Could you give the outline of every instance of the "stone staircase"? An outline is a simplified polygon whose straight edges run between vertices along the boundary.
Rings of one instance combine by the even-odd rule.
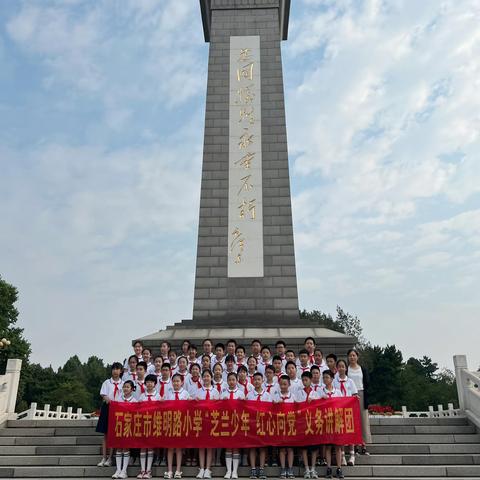
[[[374,444],[370,446],[371,456],[357,456],[356,466],[344,468],[345,477],[352,479],[369,478],[392,480],[398,478],[418,479],[422,478],[480,479],[480,434],[465,418],[457,417],[439,418],[372,418],[372,429]],[[114,468],[95,467],[100,458],[100,449],[102,437],[95,433],[95,420],[16,420],[9,421],[6,428],[0,428],[0,477],[17,478],[70,478],[75,477],[108,478],[114,473]],[[183,467],[184,477],[195,477],[197,468]],[[223,478],[224,467],[214,467],[214,477]],[[279,468],[267,468],[268,477],[276,477],[279,473]],[[162,477],[166,467],[155,467],[154,477]],[[138,465],[129,468],[129,476],[134,477],[138,472]],[[249,472],[247,468],[241,468],[240,475],[247,476]],[[297,468],[295,473],[303,478],[303,473]],[[324,475],[324,468],[318,468],[319,475]]]

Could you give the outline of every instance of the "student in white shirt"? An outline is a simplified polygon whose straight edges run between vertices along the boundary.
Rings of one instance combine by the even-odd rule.
[[[150,348],[145,347],[142,352],[143,361],[147,364],[147,375],[154,372],[154,366],[152,362],[152,353]]]
[[[226,346],[226,355],[230,355],[234,357],[235,359],[235,355],[237,344],[236,340],[232,339],[231,339],[227,341]]]
[[[171,344],[167,341],[163,341],[160,346],[160,354],[163,358],[164,362],[170,362],[169,354],[171,350]]]
[[[140,464],[141,468],[137,478],[142,479],[146,478],[148,479],[152,478],[152,468],[154,452],[153,449],[142,448],[140,451]],[[160,396],[156,389],[157,381],[157,377],[152,374],[148,374],[145,379],[145,385],[146,391],[139,397],[139,402],[145,402],[160,401]]]
[[[291,479],[295,478],[293,471],[294,453],[294,449],[291,447],[285,446],[280,448],[279,453],[280,463],[281,469],[280,478],[284,479],[288,478]],[[290,378],[286,375],[282,375],[279,380],[278,384],[278,388],[273,395],[273,401],[276,403],[293,403],[294,399],[293,395],[290,391]],[[288,461],[288,470],[286,465]]]
[[[228,374],[231,373],[235,373],[237,372],[236,359],[234,355],[227,354],[225,358],[225,369],[223,373],[224,381],[227,381]]]
[[[286,364],[286,373],[289,377],[290,381],[290,390],[295,396],[295,391],[300,388],[302,388],[302,383],[300,379],[298,378],[296,365],[294,361],[288,361]]]
[[[312,365],[310,371],[312,375],[312,381],[311,385],[314,391],[319,392],[322,386],[322,379],[320,369],[317,365]]]
[[[267,365],[265,371],[264,377],[265,379],[264,383],[264,387],[269,394],[273,396],[275,391],[278,390],[278,381],[274,374],[274,370],[273,366],[269,365]]]
[[[188,350],[187,352],[188,370],[190,369],[193,364],[197,364],[200,365],[202,361],[197,358],[197,348],[194,344],[189,344]]]
[[[250,478],[266,479],[266,477],[264,469],[267,451],[266,447],[257,448],[250,448],[250,457],[251,473]],[[246,399],[258,402],[272,402],[272,397],[263,387],[263,377],[261,373],[257,372],[254,376],[254,389],[248,393]],[[256,465],[257,449],[259,453],[259,467],[257,472]]]
[[[245,349],[242,345],[238,345],[235,352],[236,360],[237,371],[240,366],[245,365],[246,367],[246,356]]]
[[[172,350],[170,350],[168,354],[168,358],[166,361],[170,364],[172,373],[172,377],[174,373],[175,374],[178,368],[178,363],[177,355],[176,351]]]
[[[248,371],[247,376],[249,380],[249,382],[253,384],[253,379],[254,375],[257,371],[257,364],[258,364],[257,360],[254,356],[250,356],[247,360],[247,369]]]
[[[321,390],[321,398],[327,399],[334,398],[342,396],[340,392],[334,387],[333,382],[335,373],[330,370],[323,371],[323,381],[324,385]],[[344,478],[343,473],[341,468],[342,460],[342,452],[343,448],[339,445],[334,445],[337,464],[336,477],[339,478]],[[331,466],[332,454],[332,445],[325,445],[325,455],[327,466],[327,470],[326,475],[328,478],[332,478],[332,470]]]
[[[284,364],[280,356],[276,355],[274,355],[272,359],[272,365],[274,369],[274,374],[278,382],[281,377],[287,373],[284,370]]]
[[[112,401],[117,401],[121,399],[122,385],[121,375],[123,368],[122,364],[119,362],[114,362],[111,367],[111,378],[104,381],[100,390],[100,395],[103,400],[99,419],[97,424],[96,431],[104,434],[102,445],[102,459],[97,466],[111,466],[113,450],[111,448],[107,455],[106,437],[108,429],[108,419],[109,403]]]
[[[308,356],[308,361],[310,365],[314,365],[314,352],[316,345],[316,343],[313,337],[307,337],[304,341],[304,348],[307,352]]]
[[[224,477],[226,479],[238,479],[238,469],[240,458],[240,450],[237,448],[230,448],[226,447],[225,458],[227,471]],[[229,372],[227,379],[227,388],[222,392],[221,399],[230,401],[237,400],[242,400],[246,398],[242,390],[237,386],[237,375],[233,372]]]
[[[167,470],[164,475],[164,478],[169,479],[175,478],[180,480],[182,477],[181,467],[182,463],[182,448],[168,448],[167,453]],[[190,400],[191,398],[187,391],[183,387],[183,380],[181,375],[175,374],[172,378],[172,383],[173,389],[168,392],[165,397],[165,400],[179,401],[182,400]],[[177,467],[174,476],[173,471],[173,459],[175,453]]]
[[[165,362],[162,366],[161,371],[161,375],[159,379],[158,377],[157,387],[161,400],[165,399],[167,392],[173,389],[171,378],[171,369],[169,363]]]
[[[180,374],[182,378],[184,383],[189,374],[188,371],[188,361],[186,357],[182,356],[179,356],[177,360],[177,367],[174,371],[174,374]]]
[[[318,447],[313,445],[300,448],[305,468],[304,478],[318,479],[318,474],[315,469],[318,452]],[[318,393],[314,391],[311,385],[312,374],[308,370],[302,373],[301,381],[302,379],[303,388],[297,390],[295,396],[295,401],[299,403],[312,401],[320,398]],[[309,452],[311,455],[311,462],[309,465]],[[311,465],[311,468],[308,466]]]
[[[117,479],[124,479],[128,478],[127,469],[129,464],[130,456],[130,451],[127,447],[126,449],[117,449],[115,454],[116,464],[116,472],[112,476],[112,478]],[[122,395],[120,399],[121,402],[130,403],[135,403],[136,400],[133,394],[135,388],[134,384],[132,380],[125,380],[122,386]]]
[[[221,395],[223,391],[227,388],[227,384],[224,380],[224,369],[221,362],[218,363],[216,363],[213,369],[213,385],[220,395]]]
[[[147,368],[147,364],[143,361],[137,363],[137,378],[135,384],[136,388],[134,394],[135,397],[137,401],[138,401],[143,393],[145,393],[145,380]]]
[[[253,356],[257,361],[257,365],[260,362],[261,358],[261,352],[262,346],[260,341],[256,339],[254,339],[251,343],[251,355],[249,356]]]
[[[340,358],[337,362],[337,374],[335,375],[333,384],[336,389],[340,391],[341,395],[345,397],[358,396],[358,391],[356,386],[353,380],[349,378],[346,374],[347,370],[347,362]],[[355,446],[350,444],[349,449],[349,460],[348,464],[353,466],[355,462]],[[342,451],[342,465],[347,465],[344,451]]]
[[[212,364],[213,368],[217,363],[220,363],[224,368],[225,366],[225,345],[220,342],[215,345],[215,354],[212,358]]]
[[[237,373],[237,382],[239,387],[243,390],[245,397],[247,397],[248,393],[252,391],[254,388],[253,384],[249,382],[247,375],[247,368],[243,365],[242,365],[238,368]]]
[[[133,346],[134,351],[133,355],[137,358],[137,362],[143,360],[142,353],[143,349],[143,345],[141,341],[136,341]],[[129,356],[129,359],[124,361],[123,367],[125,369],[123,370],[127,370],[129,366],[128,361],[130,358]]]
[[[209,355],[205,354],[201,356],[201,370],[203,371],[209,369],[210,371],[211,367],[211,358]]]
[[[134,383],[136,380],[136,368],[139,361],[137,356],[135,355],[131,355],[128,359],[127,367],[128,367],[124,372],[122,378],[123,381],[132,380]]]
[[[323,358],[323,353],[321,349],[317,347],[314,351],[314,365],[316,365],[320,368],[320,372],[323,373],[324,370],[328,369],[328,368]]]
[[[214,355],[213,350],[213,343],[211,339],[204,339],[202,343],[203,352],[202,356],[205,355],[209,355],[210,359],[212,359]]]
[[[163,359],[161,355],[156,355],[154,358],[153,366],[154,364],[154,369],[152,373],[153,374],[157,377],[157,381],[161,376],[161,371],[164,361],[163,363]]]
[[[195,363],[190,366],[190,373],[186,378],[183,386],[188,392],[192,398],[196,398],[198,390],[202,388],[202,380],[200,374],[201,374],[200,370],[200,366],[196,363]]]
[[[257,366],[258,371],[264,375],[265,375],[265,369],[267,366],[272,364],[271,351],[269,347],[265,345],[264,345],[261,350],[261,358]]]
[[[298,378],[301,378],[303,373],[307,371],[310,371],[311,364],[309,362],[309,355],[307,349],[303,349],[299,351],[299,352],[297,364],[297,374]]]
[[[220,399],[220,394],[214,387],[212,383],[213,375],[210,370],[205,370],[202,374],[203,387],[197,391],[196,400],[214,401]],[[213,456],[213,448],[199,448],[199,473],[197,474],[197,478],[204,478],[208,479],[212,478],[212,473],[211,468]]]
[[[282,340],[280,340],[276,342],[275,347],[275,354],[280,357],[282,361],[283,367],[284,369],[287,360],[286,357],[286,343]]]

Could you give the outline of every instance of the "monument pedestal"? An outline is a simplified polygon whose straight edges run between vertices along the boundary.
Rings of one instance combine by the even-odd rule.
[[[314,338],[325,356],[330,353],[334,353],[338,356],[346,356],[346,352],[356,343],[356,339],[351,336],[325,328],[309,324],[294,326],[261,327],[261,322],[255,326],[246,326],[239,322],[236,327],[199,325],[191,320],[184,320],[180,323],[138,339],[147,347],[152,348],[154,353],[160,352],[160,346],[163,341],[168,341],[174,350],[179,351],[183,341],[187,340],[196,345],[200,354],[203,340],[208,338],[212,340],[214,344],[218,342],[226,343],[229,339],[234,339],[249,351],[249,346],[252,340],[259,339],[263,344],[271,347],[273,353],[275,344],[279,340],[284,340],[288,348],[293,350],[297,353],[304,345],[305,338],[309,336]]]

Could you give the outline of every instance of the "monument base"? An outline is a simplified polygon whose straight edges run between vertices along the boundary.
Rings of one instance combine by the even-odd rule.
[[[200,353],[203,340],[209,338],[215,343],[220,342],[226,343],[230,339],[235,339],[239,344],[243,344],[247,350],[252,340],[257,339],[274,350],[275,343],[280,339],[285,341],[288,348],[293,350],[297,353],[303,347],[305,338],[309,336],[313,337],[325,356],[331,352],[339,356],[346,356],[347,350],[353,347],[357,341],[354,337],[322,327],[307,324],[292,326],[263,327],[257,326],[251,326],[237,327],[242,324],[238,322],[236,327],[197,325],[197,321],[185,320],[180,323],[170,326],[165,329],[134,340],[139,340],[147,347],[152,348],[154,354],[160,351],[160,346],[163,341],[168,341],[175,350],[179,351],[183,341],[188,340],[196,345]],[[261,325],[260,321],[257,325]]]

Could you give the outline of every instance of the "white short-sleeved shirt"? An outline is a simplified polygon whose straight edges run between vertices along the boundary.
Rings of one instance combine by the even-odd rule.
[[[279,386],[277,382],[274,381],[272,384],[268,384],[265,382],[263,383],[263,387],[271,396],[277,390],[279,390]]]
[[[322,375],[324,371],[328,370],[328,367],[325,362],[321,362],[323,363],[320,365],[314,364],[311,366],[315,365],[318,366],[319,370],[320,368],[320,372]]]
[[[247,397],[249,392],[253,391],[254,389],[253,385],[247,379],[247,383],[244,385],[239,382],[238,383],[238,388],[242,389],[244,393],[245,397]]]
[[[347,397],[352,396],[358,393],[357,387],[352,379],[347,377],[341,381],[340,377],[336,377],[334,380],[333,384],[334,386],[342,395]],[[345,391],[343,391],[342,387],[342,383],[343,384]]]
[[[317,384],[312,383],[311,385],[312,389],[316,391],[317,392],[321,391],[319,390],[325,385],[321,382]]]
[[[174,371],[172,373],[172,377],[177,374],[181,376],[183,380],[184,383],[186,379],[186,378],[191,375],[187,372],[189,371],[181,372],[177,369],[179,368],[177,366]]]
[[[102,385],[100,390],[100,394],[102,397],[106,396],[112,401],[119,401],[122,395],[122,391],[123,381],[119,380],[115,382],[112,378],[111,378],[104,381]]]
[[[240,400],[246,399],[245,398],[244,392],[239,388],[237,387],[233,390],[227,389],[223,390],[222,394],[221,395],[221,399],[227,400],[231,399]]]
[[[200,376],[197,381],[194,381],[191,376],[190,374],[185,380],[183,386],[188,392],[193,399],[194,397],[195,399],[197,391],[203,386]]]
[[[225,356],[218,360],[215,354],[211,359],[211,366],[213,371],[214,366],[218,363],[220,363],[225,370]]]
[[[252,384],[253,386],[253,381],[254,375],[258,372],[254,372],[253,374],[248,373],[247,376],[248,382]]]
[[[178,400],[190,400],[191,398],[190,394],[188,393],[186,389],[182,388],[177,392],[176,393],[173,389],[168,391],[168,392],[165,396],[165,400],[177,400],[177,395],[175,394],[178,394]]]
[[[202,357],[207,354],[203,353],[198,357],[197,356],[197,361],[198,361],[200,365],[202,361]],[[210,354],[208,354],[211,360],[212,362],[212,360],[215,355],[212,351]]]
[[[265,370],[267,366],[271,365],[271,360],[267,362],[264,362],[262,358],[258,363],[257,368],[258,371],[264,375],[265,375]]]
[[[137,376],[136,371],[132,372],[131,371],[127,371],[123,373],[122,380],[124,382],[128,380],[130,380],[135,383]]]
[[[273,402],[276,403],[294,403],[294,395],[290,391],[286,394],[282,394],[280,390],[281,389],[278,389],[274,391],[273,396]]]
[[[207,394],[209,395],[209,399],[212,400],[219,400],[220,398],[220,394],[212,385],[209,389],[203,386],[202,388],[197,390],[196,397],[194,397],[198,400],[206,400],[207,398]]]
[[[290,391],[294,394],[297,389],[299,389],[303,388],[303,384],[299,378],[298,377],[294,379],[290,379]]]
[[[161,376],[158,378],[157,387],[156,386],[157,390],[158,391],[161,398],[165,398],[167,392],[173,390],[173,387],[172,382],[170,377],[167,381],[162,380]],[[162,390],[162,385],[163,387],[163,393]]]
[[[299,365],[297,365],[297,377],[301,379],[302,374],[307,371],[310,372],[311,365],[307,365],[306,367],[303,367]]]
[[[357,389],[357,391],[364,390],[363,378],[363,374],[362,370],[360,366],[356,367],[355,369],[351,367],[348,368],[348,377],[354,382]]]
[[[196,358],[192,360],[188,358],[187,357],[188,362],[188,366],[187,367],[189,371],[192,365],[197,365],[201,366],[201,364],[198,359],[199,358]]]
[[[161,400],[160,394],[155,390],[154,393],[150,394],[146,392],[140,396],[140,397],[138,401],[140,402],[157,401]]]
[[[314,390],[313,388],[311,389],[309,394],[308,395],[304,387],[301,389],[297,389],[294,395],[295,401],[299,403],[304,402],[311,399],[311,400],[315,400],[320,398],[320,397],[319,393]]]
[[[145,383],[144,381],[140,381],[137,379],[135,383],[136,389],[134,393],[134,395],[137,400],[138,401],[143,394],[144,393],[146,392],[146,388]]]
[[[154,363],[148,363],[147,366],[146,374],[155,374],[155,367]]]
[[[265,402],[269,402],[271,403],[273,401],[272,396],[263,389],[262,388],[262,392],[258,393],[255,389],[248,393],[246,399],[249,400]]]
[[[324,385],[320,390],[319,394],[322,399],[334,398],[338,397],[342,397],[342,395],[340,391],[339,391],[335,388],[332,389],[334,390],[328,390]]]
[[[133,393],[129,396],[131,397],[124,397],[126,396],[122,393],[121,399],[118,401],[129,403],[136,403],[137,401]]]
[[[223,380],[220,382],[212,381],[212,383],[213,387],[217,390],[220,395],[221,395],[224,390],[228,389],[228,384]]]

